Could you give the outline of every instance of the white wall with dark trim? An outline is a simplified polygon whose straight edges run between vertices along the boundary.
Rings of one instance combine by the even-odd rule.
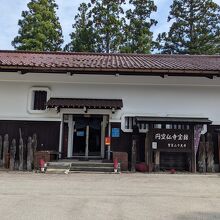
[[[165,116],[196,117],[207,117],[216,124],[220,124],[220,81],[218,77],[213,79],[194,77],[169,77],[164,79],[160,77],[122,76],[101,76],[75,75],[71,76],[59,74],[50,74],[34,73],[22,75],[17,73],[0,73],[0,120],[52,120],[57,121],[61,120],[61,114],[57,114],[54,110],[38,113],[28,112],[28,96],[29,92],[32,87],[46,87],[50,89],[51,97],[71,98],[96,98],[123,99],[124,106],[122,110],[112,115],[112,120],[120,120],[123,115]]]

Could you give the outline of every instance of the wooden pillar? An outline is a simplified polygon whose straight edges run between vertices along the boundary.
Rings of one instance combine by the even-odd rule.
[[[12,143],[10,147],[10,169],[12,172],[15,168],[15,161],[16,147],[16,140],[14,139],[13,138]]]
[[[74,128],[73,119],[73,115],[69,115],[68,124],[68,144],[67,157],[69,157],[69,158],[73,156],[73,134]]]
[[[220,133],[218,133],[218,145],[219,159],[219,171],[220,169]]]
[[[199,172],[204,173],[206,172],[206,146],[205,135],[201,135],[199,147],[199,151],[198,164],[198,168]]]
[[[111,156],[111,142],[110,140],[110,145],[108,145],[108,160],[110,160]],[[111,137],[111,123],[109,122],[108,132],[108,136]]]
[[[196,173],[196,157],[195,146],[194,142],[195,144],[194,137],[194,126],[191,126],[192,138],[192,145],[191,160],[191,171],[192,173]]]
[[[3,147],[2,137],[0,134],[0,166],[2,166],[2,161]]]
[[[7,133],[4,137],[3,148],[3,166],[4,168],[8,168],[8,159],[7,161],[8,157],[9,145],[9,137]]]
[[[33,159],[33,153],[32,142],[32,138],[30,137],[28,138],[27,151],[27,169],[28,171],[32,171]]]
[[[19,143],[19,171],[23,171],[24,169],[24,145],[23,140],[20,136]]]
[[[145,162],[147,166],[149,163],[149,133],[147,130],[145,138]]]
[[[153,170],[153,163],[152,158],[153,160],[152,156],[153,158],[152,142],[152,131],[151,133],[152,127],[154,125],[150,124],[149,125],[149,155],[148,153],[149,160],[148,158],[149,162],[149,172],[152,172]]]
[[[148,170],[150,173],[151,169],[150,167],[152,166],[151,163],[152,163],[151,160],[152,162],[151,157],[151,152],[152,146],[150,145],[152,145],[150,136],[150,132],[149,131],[146,133],[145,142],[145,162],[149,169]]]
[[[101,124],[101,156],[104,160],[105,154],[105,131],[107,119],[107,116],[103,116],[103,120]]]
[[[132,146],[131,161],[131,172],[136,172],[136,151],[137,143],[136,138],[132,138]]]
[[[155,171],[160,171],[160,152],[161,151],[157,150],[155,152]]]
[[[207,136],[206,148],[207,156],[207,172],[215,172],[214,163],[214,148],[213,144],[212,137],[211,133],[208,133]]]
[[[86,141],[85,145],[86,143],[85,152],[85,157],[88,158],[89,150],[89,125],[87,125],[86,128]]]
[[[63,119],[64,121],[63,115],[60,123],[60,127],[59,142],[59,156],[60,160],[62,156],[62,151],[63,137],[63,127],[64,123]]]

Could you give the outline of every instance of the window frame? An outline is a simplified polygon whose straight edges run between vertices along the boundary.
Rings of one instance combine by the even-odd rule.
[[[45,110],[34,110],[34,100],[35,96],[34,92],[37,91],[45,91],[47,94],[47,100],[46,98],[47,102],[50,98],[51,96],[51,90],[47,87],[33,87],[29,89],[28,98],[28,104],[27,109],[29,113],[37,114],[44,113],[47,111],[47,107]]]

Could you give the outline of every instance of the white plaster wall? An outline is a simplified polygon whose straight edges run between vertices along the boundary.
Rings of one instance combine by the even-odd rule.
[[[17,73],[0,73],[0,119],[37,120],[60,120],[61,115],[52,110],[42,114],[30,114],[27,110],[27,101],[29,89],[34,86],[45,86],[51,88],[51,97],[94,98],[108,98],[115,99],[119,98],[123,99],[124,108],[112,116],[115,120],[120,119],[123,114],[127,114],[157,116],[170,116],[207,117],[212,120],[216,124],[220,124],[220,81],[218,78],[212,80],[204,78],[176,77],[168,77],[168,79],[163,79],[159,77],[129,77],[121,76],[117,77],[113,76],[75,76],[44,74],[32,74],[20,75]]]

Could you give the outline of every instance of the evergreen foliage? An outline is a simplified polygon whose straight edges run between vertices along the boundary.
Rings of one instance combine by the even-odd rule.
[[[113,52],[118,52],[119,48],[122,43],[123,36],[122,33],[122,28],[123,20],[122,16],[124,12],[122,6],[125,1],[123,0],[91,0],[90,9],[91,9],[89,14],[90,14],[91,23],[93,24],[94,33],[96,37],[96,44],[95,51],[100,52],[108,53]]]
[[[64,50],[68,51],[81,52],[95,52],[95,42],[96,38],[93,29],[91,20],[89,20],[88,15],[88,6],[86,3],[82,3],[78,9],[78,14],[76,15],[74,20],[75,22],[73,25],[73,31],[70,35],[71,39],[71,42],[65,46]]]
[[[62,29],[57,16],[56,15],[56,11],[58,7],[54,0],[31,0],[28,4],[28,10],[22,12],[22,19],[19,20],[18,24],[20,28],[18,32],[18,36],[16,36],[12,42],[12,45],[18,50],[44,51],[59,51],[62,49],[61,46],[63,42]]]
[[[220,54],[220,7],[215,3],[211,0],[174,0],[171,9],[170,14],[168,18],[168,22],[172,21],[173,22],[168,33],[159,34],[156,45],[156,47],[161,53],[176,54]]]
[[[152,45],[152,41],[153,33],[149,30],[152,26],[157,24],[157,20],[151,19],[151,16],[152,12],[156,12],[157,8],[153,1],[151,0],[129,0],[129,4],[131,4],[131,9],[129,9],[126,13],[126,17],[127,21],[124,25],[124,41],[121,50],[122,52],[133,53],[150,53],[150,52]]]

